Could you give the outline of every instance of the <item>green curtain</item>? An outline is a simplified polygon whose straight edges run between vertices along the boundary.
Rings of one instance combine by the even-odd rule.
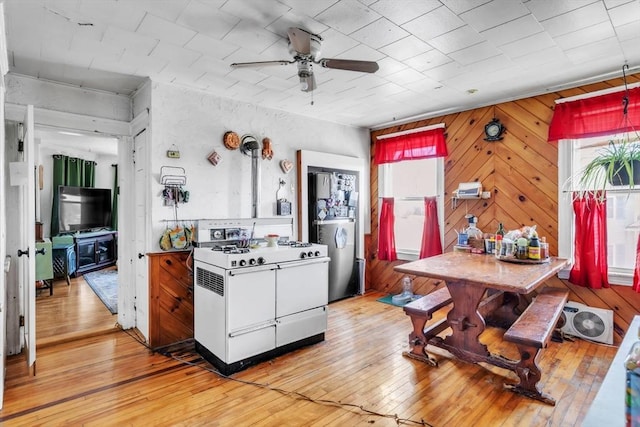
[[[117,211],[119,194],[118,177],[118,165],[116,164],[111,165],[114,169],[114,174],[115,178],[114,179],[113,191],[112,214],[112,229],[117,231],[118,221],[118,209]]]
[[[62,155],[53,155],[53,176],[52,180],[53,192],[53,196],[51,222],[51,236],[55,236],[59,233],[58,200],[58,190],[59,186],[70,186],[91,187],[95,187],[95,170],[96,162]]]

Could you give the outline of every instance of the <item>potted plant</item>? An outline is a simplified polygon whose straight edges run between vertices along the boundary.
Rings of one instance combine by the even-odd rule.
[[[603,191],[608,184],[615,186],[628,186],[632,188],[636,185],[640,185],[640,142],[626,140],[618,143],[609,140],[609,144],[599,150],[596,157],[590,162],[586,166],[582,171],[579,180],[579,187],[584,191]]]

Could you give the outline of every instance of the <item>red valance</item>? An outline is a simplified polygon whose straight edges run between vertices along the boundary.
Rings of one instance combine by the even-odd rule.
[[[640,86],[628,91],[628,102],[626,119],[623,114],[624,108],[623,99],[627,93],[623,91],[556,104],[555,109],[549,128],[548,141],[557,141],[561,139],[571,139],[586,138],[616,133],[627,132],[640,129]]]
[[[379,165],[386,163],[392,163],[407,160],[413,160],[437,157],[446,157],[448,154],[444,134],[444,128],[437,128],[429,130],[386,138],[377,140],[375,150],[375,163]]]

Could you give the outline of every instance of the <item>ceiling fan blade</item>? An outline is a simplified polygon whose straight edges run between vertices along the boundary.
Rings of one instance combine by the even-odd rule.
[[[294,61],[276,60],[274,61],[266,61],[250,62],[236,63],[232,63],[230,66],[234,68],[251,67],[258,67],[276,65],[288,65],[296,62]]]
[[[310,33],[304,30],[293,27],[288,28],[288,35],[291,45],[295,51],[303,55],[307,55],[311,53],[310,38]]]
[[[318,62],[322,67],[329,68],[371,73],[375,73],[379,68],[378,64],[376,62],[368,61],[353,60],[333,59],[322,59]]]
[[[301,89],[304,92],[310,92],[316,89],[317,86],[316,83],[314,75],[313,74],[308,76],[302,77],[300,77]]]

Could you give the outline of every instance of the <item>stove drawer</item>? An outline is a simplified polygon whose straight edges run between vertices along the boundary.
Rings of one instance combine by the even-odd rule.
[[[276,285],[276,317],[280,317],[323,306],[328,303],[328,274],[329,258],[318,258],[316,259],[283,265],[277,270]]]
[[[325,332],[327,328],[327,307],[319,307],[313,309],[276,319],[276,346],[278,347]]]
[[[227,342],[227,352],[228,356],[225,362],[229,364],[266,352],[275,348],[276,334],[276,326],[273,324],[268,324],[261,328],[229,335]]]

